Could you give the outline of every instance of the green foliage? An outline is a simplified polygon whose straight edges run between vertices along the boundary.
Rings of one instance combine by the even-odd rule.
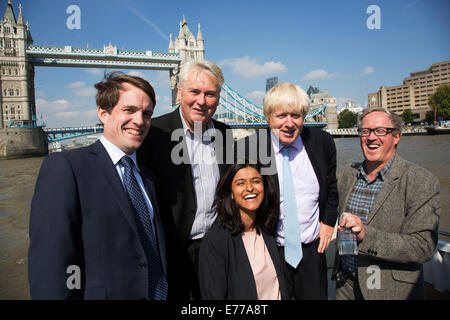
[[[354,127],[357,123],[357,114],[347,109],[344,109],[339,115],[338,121],[339,127],[340,128],[349,128]]]
[[[405,109],[402,114],[402,118],[405,124],[409,124],[413,122],[414,118],[414,116],[411,110],[412,109]]]
[[[438,119],[446,120],[450,119],[450,84],[445,84],[440,86],[439,86],[437,90],[428,98],[428,103],[432,109],[433,115],[433,122],[434,120],[434,110],[437,110],[436,118]]]
[[[433,110],[427,111],[425,117],[425,121],[430,124],[434,122],[434,108]]]

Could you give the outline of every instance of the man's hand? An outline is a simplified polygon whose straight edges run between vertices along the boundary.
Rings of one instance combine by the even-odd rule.
[[[331,238],[333,234],[334,228],[325,224],[322,222],[320,222],[320,230],[319,234],[320,242],[318,248],[318,253],[323,253],[328,247],[331,241]]]
[[[342,230],[342,228],[351,228],[352,232],[356,233],[357,241],[362,242],[365,236],[365,228],[360,218],[355,215],[348,213],[343,213],[340,223],[338,227],[339,230]]]

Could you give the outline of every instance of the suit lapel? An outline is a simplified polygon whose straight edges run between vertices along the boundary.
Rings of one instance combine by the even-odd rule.
[[[99,170],[103,175],[113,195],[115,200],[135,233],[138,234],[136,219],[132,205],[119,177],[110,157],[100,141],[95,142],[91,147],[91,149],[94,155],[97,166]]]
[[[321,154],[320,145],[318,144],[313,144],[312,145],[310,135],[311,133],[308,127],[303,127],[301,134],[302,141],[306,151],[311,164],[313,168],[318,182],[320,187],[320,190],[323,190],[322,182],[325,181],[324,177],[321,177],[321,172],[318,167],[318,163],[319,159],[317,155]]]
[[[376,215],[383,204],[386,200],[386,199],[390,194],[397,183],[401,174],[402,168],[402,159],[397,155],[393,162],[391,167],[385,177],[385,180],[380,190],[377,195],[367,220],[368,225]]]
[[[228,141],[233,142],[232,130],[228,130],[222,128],[223,125],[219,124],[214,120],[212,120],[215,128],[216,134],[214,138],[213,142],[215,153],[216,160],[218,165],[220,176],[224,175],[227,168],[227,158],[225,158],[231,154],[231,152],[227,152]],[[230,144],[230,151],[232,147]]]
[[[306,151],[309,159],[316,175],[320,187],[320,185],[322,180],[320,175],[320,171],[317,165],[317,159],[316,154],[320,154],[320,150],[315,151],[320,147],[312,144],[311,145],[309,128],[303,127],[301,134],[302,141]],[[271,163],[275,164],[275,170],[276,168],[276,164],[275,153],[271,142],[270,133],[270,129],[266,129],[268,130],[267,150],[270,150]],[[280,191],[280,187],[279,183],[278,174],[272,175],[272,177],[278,187],[279,192]],[[320,190],[324,189],[321,186]]]
[[[193,188],[193,181],[192,172],[189,155],[186,139],[184,132],[184,129],[179,111],[178,109],[173,112],[172,122],[171,120],[172,129],[170,129],[170,133],[177,129],[183,129],[183,135],[181,136],[182,150],[183,163],[179,167],[181,171],[182,175],[180,176],[187,176],[191,183],[186,184],[188,187],[191,186],[190,190],[194,195]],[[174,146],[181,142],[180,141],[171,141],[172,145],[170,149],[171,151]]]
[[[181,147],[181,151],[180,155],[182,156],[183,160],[183,164],[181,167],[185,168],[190,162],[184,130],[180,114],[178,109],[171,113],[170,126],[167,132],[169,135],[170,143],[169,141],[170,146],[169,151],[172,152],[173,148],[181,142],[182,143]],[[172,135],[175,130],[182,130],[183,135],[177,135],[180,139],[176,141],[172,141]]]
[[[258,151],[257,159],[259,159],[262,165],[267,167],[271,167],[274,173],[270,175],[273,179],[278,189],[278,192],[280,192],[279,177],[278,179],[277,165],[276,161],[275,152],[273,148],[271,136],[271,132],[270,128],[266,129],[258,130],[257,144],[258,142],[257,153]],[[264,159],[266,156],[270,159],[268,165],[261,160],[261,156],[260,152],[264,153],[265,150],[268,154],[263,154]],[[265,149],[261,150],[261,144],[265,142]],[[264,141],[262,135],[266,135],[265,136],[266,141]],[[249,148],[253,148],[250,145]]]
[[[157,197],[154,183],[150,176],[147,172],[148,169],[143,166],[139,163],[139,167],[141,171],[141,177],[143,181],[147,194],[149,197],[153,210],[154,218],[155,224],[154,222],[156,236],[161,260],[164,273],[166,274],[166,252],[165,237],[161,221],[159,210],[157,203]]]
[[[153,181],[144,174],[145,175],[141,175],[141,179],[142,178],[144,183],[145,189],[150,200],[155,214],[159,214],[159,211],[157,206],[156,191],[155,192]]]
[[[339,186],[340,191],[338,192],[342,192],[344,196],[343,201],[339,201],[339,212],[341,213],[345,212],[346,207],[345,206],[348,202],[348,200],[354,187],[357,180],[358,170],[359,166],[363,164],[361,163],[357,164],[352,164],[350,178],[343,179],[347,176],[341,175],[341,176],[339,180],[344,181],[342,185],[343,186]],[[339,197],[341,197],[341,194],[339,194]]]
[[[182,221],[178,227],[181,227],[180,231],[187,239],[190,233],[194,219],[196,210],[195,199],[195,193],[193,181],[192,170],[185,136],[183,131],[183,135],[179,138],[182,139],[182,151],[183,162],[179,165],[174,165],[170,166],[173,170],[177,170],[179,174],[173,175],[179,179],[184,179],[185,193],[186,198],[194,203],[192,210],[188,207],[181,213],[184,217],[173,217],[177,221]],[[169,134],[170,136],[174,130],[179,129],[184,130],[179,110],[172,111],[170,123]],[[172,152],[173,148],[181,141],[170,141],[169,152]],[[185,203],[183,199],[183,203]]]

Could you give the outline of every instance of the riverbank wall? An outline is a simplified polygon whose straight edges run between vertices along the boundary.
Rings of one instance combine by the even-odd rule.
[[[12,128],[4,128],[0,129],[0,159],[9,159],[40,156],[44,156],[48,154],[48,146],[46,142],[46,136],[42,128],[28,128],[14,127]]]

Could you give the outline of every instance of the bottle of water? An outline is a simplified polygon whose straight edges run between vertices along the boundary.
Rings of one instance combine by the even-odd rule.
[[[339,255],[358,255],[358,250],[356,234],[352,232],[351,228],[342,228],[342,230],[338,230],[338,247]],[[339,225],[340,225],[342,217],[343,217],[345,213],[343,213],[340,217],[339,221]]]

